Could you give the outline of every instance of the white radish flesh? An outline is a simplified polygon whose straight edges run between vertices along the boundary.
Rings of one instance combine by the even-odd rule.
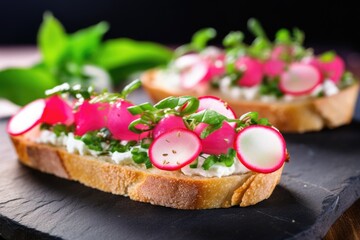
[[[284,139],[279,131],[271,127],[259,125],[252,125],[241,130],[236,137],[234,145],[239,161],[249,169],[256,172],[264,173],[268,173],[273,172],[279,169],[283,164],[286,158],[286,145]]]
[[[281,75],[279,86],[282,92],[286,94],[297,96],[308,94],[313,90],[320,84],[321,80],[321,75],[318,69],[317,70],[314,66],[303,63],[294,63],[289,66],[288,70]]]
[[[15,136],[25,133],[30,130],[38,124],[41,123],[45,109],[46,105],[46,103],[45,99],[39,99],[30,103],[25,106],[16,114],[11,118],[7,126],[7,131],[10,135]]]
[[[197,135],[193,132],[189,130],[183,129],[174,129],[161,135],[153,141],[149,149],[149,158],[153,165],[160,169],[165,170],[177,170],[188,164],[192,162],[197,158],[200,153],[202,149],[201,141]]]
[[[205,61],[201,61],[182,71],[180,74],[181,86],[185,89],[189,89],[193,88],[198,85],[198,84],[203,83],[210,79],[210,69],[208,64]]]
[[[217,97],[211,96],[203,96],[198,98],[199,100],[199,107],[197,111],[199,112],[206,109],[213,110],[221,114],[230,119],[236,119],[236,115],[232,108],[224,101]],[[228,123],[233,127],[237,124],[232,122],[233,123]]]

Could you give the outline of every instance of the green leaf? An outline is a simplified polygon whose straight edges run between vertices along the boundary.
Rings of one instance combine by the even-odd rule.
[[[282,28],[284,29],[281,29],[276,32],[275,39],[276,43],[283,44],[291,44],[292,42],[291,34],[290,34],[289,30]]]
[[[205,29],[201,29],[194,34],[191,41],[191,46],[194,50],[199,51],[203,50],[207,45],[208,41],[216,37],[216,30],[212,28],[203,28]]]
[[[46,71],[41,69],[23,69],[13,68],[0,71],[0,97],[6,98],[15,103],[15,104],[24,105],[36,99],[45,97],[45,90],[53,87],[57,85],[57,83],[52,75]]]
[[[268,38],[263,28],[258,20],[254,18],[250,18],[247,24],[248,28],[251,32],[253,34],[257,37],[262,38],[268,40]]]
[[[52,68],[56,66],[63,56],[65,52],[67,45],[68,41],[66,33],[63,27],[59,21],[55,18],[54,18],[52,14],[48,12],[44,14],[44,20],[40,27],[38,34],[38,45],[42,55],[43,60],[48,67]]]
[[[208,156],[204,162],[203,161],[202,168],[205,170],[209,170],[211,166],[213,166],[217,161],[217,157],[214,155],[210,155],[209,158]]]
[[[174,109],[178,107],[180,107],[180,113],[181,115],[185,115],[193,113],[198,109],[199,105],[199,101],[197,98],[190,96],[184,96],[180,97],[169,97],[162,100],[153,106],[158,109],[168,109],[166,108]]]
[[[152,63],[152,66],[157,66],[166,64],[172,59],[173,53],[170,49],[158,44],[149,42],[142,42],[124,38],[120,38],[106,41],[99,49],[92,59],[93,63],[94,63],[105,69],[110,70],[115,69],[132,64],[136,65],[136,64],[145,62]],[[135,72],[139,69],[134,68],[131,72]]]
[[[241,45],[242,45],[244,38],[244,34],[240,31],[233,31],[226,35],[224,39],[223,40],[223,45],[226,47],[235,47]]]
[[[141,87],[141,82],[138,78],[137,80],[135,80],[131,82],[123,88],[123,89],[120,94],[122,97],[122,98],[126,99],[128,95],[140,87]]]
[[[295,42],[299,45],[301,46],[304,42],[305,36],[304,32],[297,28],[294,28],[293,31],[293,36],[294,40],[293,38],[294,42]]]
[[[322,53],[319,57],[320,61],[325,62],[329,62],[333,61],[336,56],[336,53],[333,51],[326,51],[328,52]]]
[[[256,58],[265,59],[266,59],[268,55],[271,50],[271,45],[269,41],[263,38],[256,38],[248,49],[250,55]]]
[[[67,51],[68,56],[71,60],[71,61],[81,65],[87,60],[98,50],[101,43],[101,40],[104,34],[108,31],[109,27],[106,22],[101,22],[95,25],[78,31],[70,35],[69,40],[69,47]]]

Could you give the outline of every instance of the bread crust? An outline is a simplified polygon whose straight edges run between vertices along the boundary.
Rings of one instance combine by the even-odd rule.
[[[63,147],[54,147],[49,145],[36,143],[21,136],[11,138],[20,160],[24,164],[32,168],[67,179],[77,181],[87,186],[115,194],[126,196],[133,200],[169,207],[180,209],[197,209],[226,208],[237,205],[243,207],[255,204],[269,197],[280,180],[283,167],[273,173],[267,174],[263,174],[251,172],[242,174],[219,178],[208,178],[196,176],[191,177],[183,174],[178,171],[163,171],[155,168],[147,169],[135,164],[127,164],[121,165],[110,163],[95,157],[68,153]]]
[[[359,89],[358,83],[352,85],[342,90],[337,94],[331,96],[302,100],[298,100],[290,102],[274,102],[268,103],[260,101],[235,100],[217,90],[209,89],[205,92],[199,92],[198,89],[186,91],[182,90],[173,90],[165,89],[154,81],[157,70],[151,70],[142,75],[141,79],[145,90],[149,95],[153,101],[157,102],[169,96],[177,96],[190,95],[194,96],[207,95],[212,95],[220,97],[229,104],[238,116],[251,111],[258,112],[260,117],[268,118],[269,122],[281,131],[286,132],[294,132],[301,133],[311,131],[318,131],[326,127],[333,128],[350,123],[352,119],[354,112]]]

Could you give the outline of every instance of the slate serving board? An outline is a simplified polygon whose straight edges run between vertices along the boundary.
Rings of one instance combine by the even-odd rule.
[[[292,161],[286,165],[281,182],[269,199],[251,207],[243,208],[235,207],[228,209],[198,210],[178,210],[132,201],[125,197],[113,195],[89,188],[78,183],[65,180],[30,169],[18,163],[16,155],[5,132],[6,120],[0,121],[0,237],[15,239],[162,239],[274,239],[311,239],[323,237],[336,219],[360,197],[360,109],[358,104],[357,114],[352,124],[337,129],[299,135],[295,134],[285,135]],[[134,97],[135,102],[143,102],[147,97],[139,90]]]

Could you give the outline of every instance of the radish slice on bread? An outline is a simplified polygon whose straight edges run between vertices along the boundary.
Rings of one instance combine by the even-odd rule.
[[[202,149],[201,141],[197,135],[193,132],[188,129],[174,129],[163,134],[154,140],[150,146],[149,151],[149,158],[153,165],[160,169],[165,170],[177,170],[181,168],[195,160],[199,155]]]
[[[209,76],[210,69],[208,64],[204,61],[200,61],[187,69],[182,71],[180,74],[180,78],[181,86],[185,89],[190,89],[196,86],[201,83],[203,83],[210,79]]]
[[[286,158],[286,146],[285,141],[283,137],[280,132],[275,129],[271,127],[259,125],[252,125],[241,130],[237,135],[235,139],[234,146],[237,153],[237,156],[241,163],[249,169],[256,172],[265,173],[269,173],[277,170],[283,165]]]
[[[282,91],[286,94],[297,96],[307,94],[314,90],[321,82],[321,75],[318,69],[311,65],[303,63],[294,63],[289,66],[287,71],[282,74],[280,79],[279,86]]]
[[[221,114],[230,119],[236,119],[236,115],[232,108],[224,101],[217,97],[213,96],[203,96],[198,98],[199,100],[199,107],[197,111],[198,112],[199,112],[206,109],[213,110]],[[237,123],[231,122],[230,125],[234,127]]]
[[[13,116],[8,125],[7,130],[10,135],[15,136],[20,135],[27,132],[40,123],[55,124],[62,124],[71,125],[74,121],[74,115],[71,107],[67,103],[67,102],[60,97],[56,95],[45,99],[39,99],[32,102],[23,107],[17,114]]]
[[[45,111],[46,105],[46,100],[44,99],[39,99],[30,103],[25,106],[16,114],[11,118],[7,126],[7,131],[10,135],[15,136],[20,135],[30,130],[38,124],[42,122],[43,115]]]

